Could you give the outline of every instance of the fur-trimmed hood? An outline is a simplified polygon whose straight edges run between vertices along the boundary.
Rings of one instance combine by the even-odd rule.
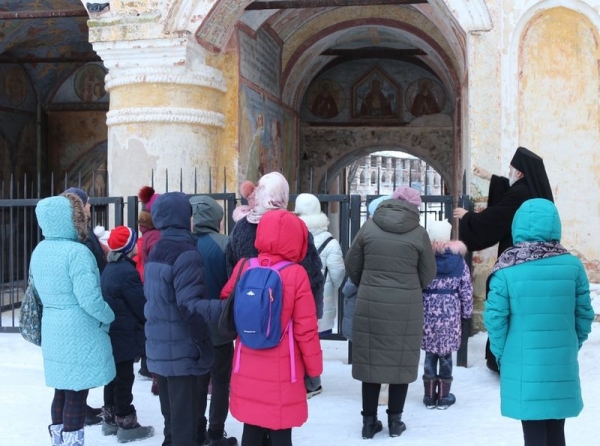
[[[459,277],[463,271],[463,258],[467,251],[467,249],[463,242],[459,241],[450,241],[448,242],[433,242],[432,246],[435,256],[437,271],[437,277]]]
[[[443,242],[437,242],[439,241],[432,242],[432,248],[435,254],[442,254],[447,251],[453,254],[459,254],[464,257],[467,252],[467,247],[463,242],[456,240],[453,241]]]

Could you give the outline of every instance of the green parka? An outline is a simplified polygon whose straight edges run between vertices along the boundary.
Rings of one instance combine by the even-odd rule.
[[[588,279],[580,259],[565,252],[561,255],[533,260],[500,269],[491,274],[490,291],[485,305],[484,320],[489,336],[491,348],[500,366],[501,396],[501,415],[520,420],[537,420],[560,419],[577,416],[583,408],[579,376],[578,351],[590,332],[594,314],[590,299]],[[552,202],[542,199],[533,199],[525,202],[516,213],[512,225],[513,243],[560,241],[561,225],[558,212]]]
[[[345,258],[346,270],[349,277],[358,287],[353,330],[353,357],[352,374],[355,379],[371,383],[403,384],[415,381],[417,376],[423,330],[423,290],[436,276],[436,264],[429,237],[425,229],[419,225],[419,212],[417,207],[402,200],[390,199],[381,203],[375,212],[373,218],[364,224],[354,240]]]

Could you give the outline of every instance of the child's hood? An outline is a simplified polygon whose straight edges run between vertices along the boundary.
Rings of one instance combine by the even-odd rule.
[[[285,210],[272,210],[265,213],[262,217],[258,225],[256,235],[255,246],[259,252],[259,257],[265,256],[280,259],[288,260],[296,263],[302,261],[306,255],[308,247],[308,230],[304,222],[290,212]]]
[[[451,241],[447,242],[433,242],[432,247],[435,254],[437,269],[437,276],[440,277],[453,276],[462,274],[462,264],[463,258],[467,251],[466,245],[459,241]]]

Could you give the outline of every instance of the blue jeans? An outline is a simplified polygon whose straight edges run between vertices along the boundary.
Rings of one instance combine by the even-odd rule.
[[[430,352],[426,352],[424,366],[424,377],[431,380],[437,376],[442,379],[452,379],[452,353],[445,355],[438,355]],[[438,370],[438,362],[439,364],[439,373]]]

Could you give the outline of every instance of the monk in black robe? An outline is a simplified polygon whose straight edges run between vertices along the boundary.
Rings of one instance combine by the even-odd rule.
[[[509,167],[509,178],[493,175],[479,167],[475,167],[474,174],[479,177],[490,180],[487,208],[480,212],[469,212],[462,208],[456,208],[453,213],[454,217],[459,219],[459,237],[465,244],[470,251],[482,250],[498,244],[498,257],[508,248],[513,245],[511,230],[513,218],[517,210],[525,201],[535,198],[542,198],[553,201],[553,196],[542,158],[524,147],[519,147],[515,153]],[[497,372],[498,366],[495,358],[489,348],[489,339],[486,345],[486,363],[488,368]]]

